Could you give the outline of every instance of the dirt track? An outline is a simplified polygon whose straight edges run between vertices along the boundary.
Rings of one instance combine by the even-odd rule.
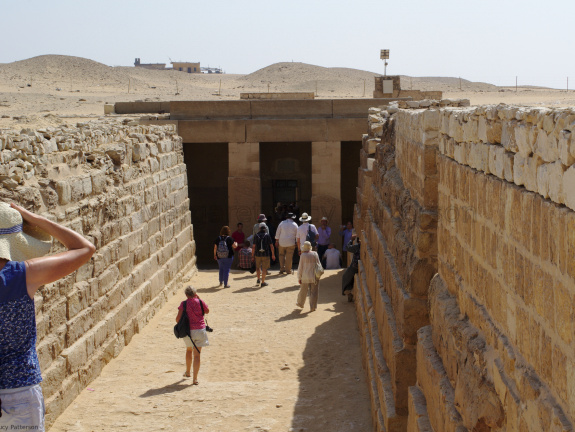
[[[204,349],[199,377],[200,385],[192,386],[191,379],[184,379],[184,343],[174,337],[172,331],[178,304],[184,299],[183,290],[169,301],[140,334],[104,370],[58,419],[50,431],[80,432],[121,430],[132,431],[180,430],[233,431],[372,431],[369,395],[362,365],[354,307],[340,293],[342,271],[327,271],[321,283],[317,312],[309,313],[308,303],[303,311],[295,306],[298,289],[296,276],[281,276],[275,271],[269,279],[269,286],[264,288],[255,287],[255,276],[238,272],[232,275],[229,289],[217,288],[217,272],[202,271],[190,281],[210,307],[209,324],[216,329],[210,336],[210,347]]]

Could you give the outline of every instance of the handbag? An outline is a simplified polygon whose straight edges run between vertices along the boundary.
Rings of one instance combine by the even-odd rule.
[[[315,278],[318,282],[324,273],[324,269],[320,262],[316,262],[315,273]]]
[[[183,313],[178,322],[174,327],[174,333],[177,338],[183,338],[190,335],[190,325],[189,320],[186,309],[186,301],[182,302]]]

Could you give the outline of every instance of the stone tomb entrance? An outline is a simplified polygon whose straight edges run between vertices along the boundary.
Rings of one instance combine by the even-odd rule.
[[[260,143],[261,209],[269,216],[279,201],[283,204],[292,202],[297,203],[302,211],[310,211],[311,205],[312,184],[311,169],[311,142],[300,142],[294,143],[285,142],[281,143]],[[250,222],[255,224],[255,220]]]
[[[328,217],[333,240],[340,247],[339,226],[352,217],[356,191],[362,135],[367,132],[368,109],[373,106],[387,105],[390,99],[345,99],[340,100],[263,100],[170,102],[170,122],[177,125],[179,134],[183,139],[193,225],[199,266],[213,266],[213,242],[222,226],[228,224],[233,231],[239,221],[244,223],[244,229],[249,234],[260,212],[271,216],[277,202],[296,202],[301,212],[310,213],[315,224],[324,216]]]

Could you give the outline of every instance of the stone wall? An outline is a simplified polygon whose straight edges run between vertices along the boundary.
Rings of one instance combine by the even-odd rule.
[[[571,133],[575,128],[575,112],[567,110],[530,109],[502,106],[408,110],[371,111],[369,135],[365,137],[355,222],[364,239],[360,271],[357,277],[357,307],[368,372],[375,386],[372,392],[374,418],[377,430],[442,431],[572,431],[575,415],[575,354],[574,350],[575,274],[571,250],[575,250],[575,204],[570,196],[575,190],[575,148]],[[426,302],[424,310],[417,307],[417,300]]]
[[[16,131],[0,130],[0,200],[17,202],[84,235],[96,245],[97,250],[91,261],[65,279],[41,288],[35,297],[38,335],[37,348],[41,365],[48,424],[52,423],[80,392],[150,319],[180,285],[183,276],[195,269],[195,252],[181,139],[176,135],[174,126],[141,126],[118,123],[84,123],[76,126]],[[55,241],[51,252],[59,252],[64,247]]]

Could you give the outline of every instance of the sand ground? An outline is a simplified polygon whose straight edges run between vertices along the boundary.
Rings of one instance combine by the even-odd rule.
[[[179,303],[184,299],[183,290],[169,300],[151,321],[79,396],[57,420],[50,432],[80,432],[121,430],[142,432],[163,430],[198,431],[372,431],[369,394],[361,359],[359,336],[353,304],[341,295],[341,276],[344,271],[326,271],[321,282],[318,309],[310,314],[308,305],[302,310],[295,306],[299,286],[295,275],[279,275],[276,269],[269,278],[269,286],[262,288],[255,286],[255,277],[246,272],[233,272],[229,289],[219,288],[217,271],[201,271],[190,280],[210,308],[209,323],[215,330],[210,336],[210,346],[203,350],[198,386],[193,386],[190,378],[183,378],[185,363],[183,342],[175,338],[172,331]]]

